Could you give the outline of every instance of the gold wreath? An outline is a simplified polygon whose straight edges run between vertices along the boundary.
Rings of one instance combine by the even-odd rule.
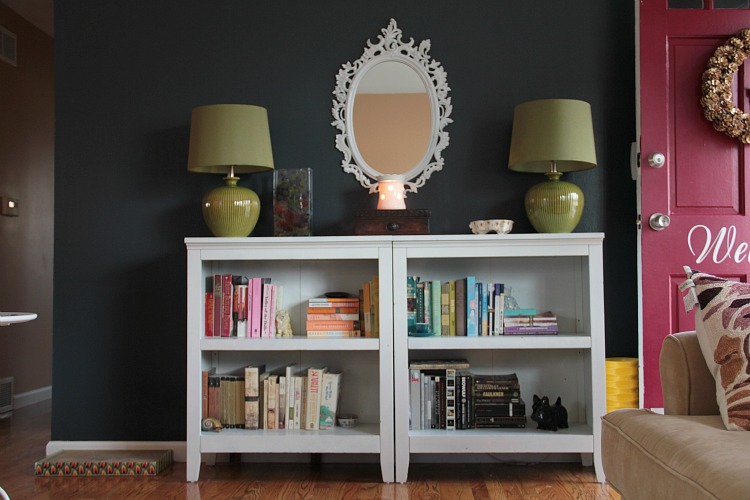
[[[700,102],[706,118],[711,121],[715,129],[746,144],[750,144],[750,115],[745,113],[734,105],[731,86],[736,72],[750,53],[750,28],[741,31],[731,38],[723,45],[717,48],[713,56],[709,59],[707,68],[702,75],[702,96]]]

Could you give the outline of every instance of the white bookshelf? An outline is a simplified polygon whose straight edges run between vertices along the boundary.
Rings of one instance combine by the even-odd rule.
[[[411,456],[417,454],[435,454],[570,453],[581,454],[582,463],[594,466],[598,481],[604,481],[600,451],[600,419],[606,409],[602,250],[603,234],[588,234],[448,235],[447,236],[393,237],[394,295],[394,380],[395,384],[396,482],[406,482]],[[555,432],[538,430],[529,418],[525,429],[409,430],[409,359],[467,358],[473,373],[517,373],[529,416],[534,394],[549,396],[553,402],[559,395],[568,411],[570,427]],[[406,275],[420,276],[422,280],[453,280],[475,275],[477,281],[505,283],[521,307],[553,311],[558,317],[560,331],[559,335],[480,337],[408,337],[406,318]]]
[[[187,238],[187,481],[197,481],[201,462],[216,453],[341,453],[374,454],[379,460],[384,482],[406,482],[412,454],[576,453],[586,465],[594,465],[598,480],[604,482],[600,454],[600,417],[606,412],[602,251],[603,234],[568,234],[308,237],[304,238]],[[351,429],[338,428],[328,431],[243,430],[230,428],[219,433],[201,433],[201,370],[215,366],[220,374],[254,363],[264,363],[271,369],[292,362],[301,367],[324,365],[344,372],[341,411],[359,413],[359,425]],[[538,430],[530,419],[525,429],[409,430],[408,361],[414,359],[467,357],[474,373],[517,373],[529,415],[533,394],[561,397],[569,415],[570,428],[555,432]],[[478,281],[506,283],[521,306],[556,312],[562,332],[553,336],[459,337],[408,338],[406,318],[406,275],[453,281],[473,274]],[[204,338],[203,333],[206,280],[219,272],[267,277],[284,286],[284,305],[291,315],[295,338],[251,339]],[[354,292],[376,274],[380,280],[380,338],[309,339],[304,336],[307,299],[331,290]]]
[[[378,456],[384,482],[394,482],[394,464],[392,302],[392,245],[390,239],[374,237],[312,237],[308,238],[187,238],[187,391],[187,481],[198,481],[201,460],[212,460],[212,453],[331,453],[372,454]],[[269,370],[295,362],[299,367],[324,366],[344,373],[340,410],[359,414],[359,426],[352,428],[336,428],[322,431],[226,429],[219,433],[201,432],[201,371],[215,366],[218,373],[228,373],[253,363],[264,363]],[[290,312],[295,337],[260,339],[204,337],[204,296],[207,278],[223,273],[270,278],[284,287],[284,308]],[[380,338],[309,339],[304,335],[307,299],[332,290],[356,293],[362,284],[377,275],[380,282]]]

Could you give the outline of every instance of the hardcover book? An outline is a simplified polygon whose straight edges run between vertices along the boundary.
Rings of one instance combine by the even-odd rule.
[[[234,335],[238,337],[246,337],[247,335],[248,288],[249,284],[248,278],[243,276],[233,276],[233,301],[232,318]]]
[[[323,381],[321,393],[321,400],[319,416],[319,427],[321,430],[333,428],[335,424],[341,390],[341,385],[342,373],[331,373],[327,372],[323,374]]]
[[[417,282],[419,281],[419,277],[409,275],[411,276],[407,276],[407,291],[406,289],[407,297],[406,296],[407,304],[407,328],[408,332],[416,332],[417,312]]]
[[[265,365],[251,366],[253,365],[244,368],[245,376],[244,410],[245,420],[245,429],[258,429],[260,426],[261,402],[260,398],[261,394],[261,383],[262,377],[265,373]]]
[[[252,298],[250,304],[251,309],[250,318],[250,322],[251,338],[261,338],[261,329],[262,315],[261,311],[262,307],[262,278],[258,277],[254,277],[250,281],[251,290],[250,294]]]
[[[305,429],[310,430],[318,430],[320,421],[319,417],[320,413],[321,393],[323,379],[323,375],[327,370],[327,368],[309,368],[307,374],[307,389],[306,394],[307,400],[305,414],[306,425]]]

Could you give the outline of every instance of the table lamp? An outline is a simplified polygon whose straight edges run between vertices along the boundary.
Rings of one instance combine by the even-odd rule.
[[[260,215],[260,199],[254,191],[237,185],[239,179],[235,174],[267,171],[274,169],[267,113],[266,109],[258,106],[231,104],[199,106],[192,110],[188,166],[189,171],[203,173],[226,173],[225,184],[212,190],[203,197],[202,210],[205,222],[214,235],[220,237],[247,237],[253,230]]]
[[[378,199],[377,210],[406,210],[405,199],[404,177],[400,175],[383,175],[378,178],[377,190],[378,192]]]
[[[548,180],[532,187],[525,195],[525,209],[531,224],[539,233],[572,233],[580,220],[585,205],[582,190],[574,184],[560,180],[562,173],[596,168],[595,146],[590,105],[584,101],[565,99],[545,99],[522,103],[515,108],[508,168],[513,171],[545,174]]]

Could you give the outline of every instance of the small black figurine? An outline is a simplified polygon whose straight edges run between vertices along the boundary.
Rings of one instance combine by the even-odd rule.
[[[561,398],[558,397],[554,406],[550,405],[548,397],[544,395],[541,399],[535,394],[533,397],[533,401],[531,419],[538,423],[537,429],[557,431],[560,428],[568,428],[568,417],[566,408],[561,403]]]

